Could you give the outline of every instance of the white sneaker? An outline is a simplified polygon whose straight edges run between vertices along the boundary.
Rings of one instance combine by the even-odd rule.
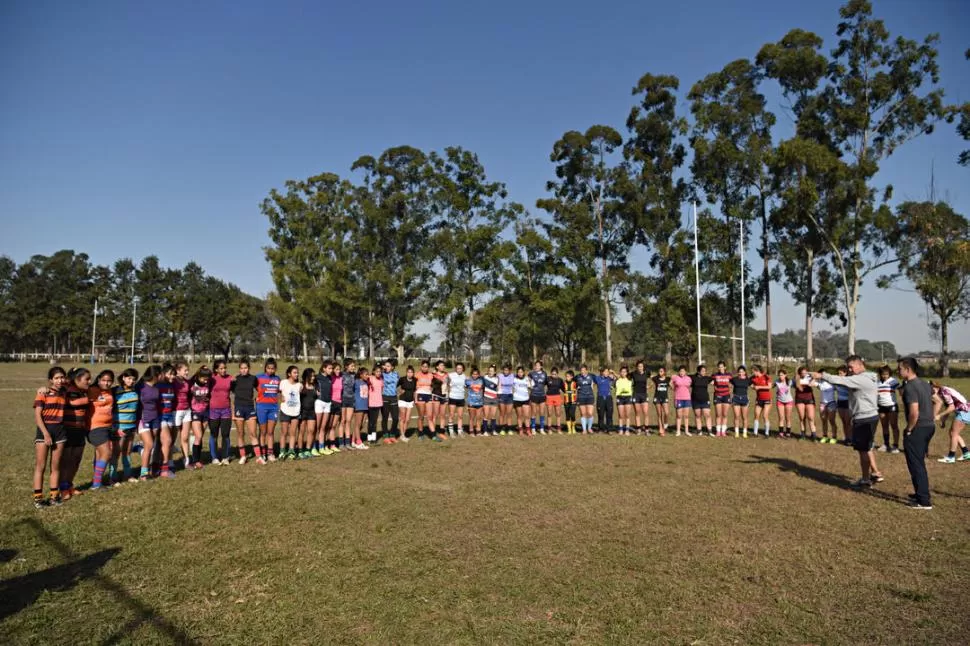
[[[211,462],[212,465],[220,465],[221,463],[221,461],[217,458],[213,458]]]
[[[879,447],[878,447],[877,451],[884,453],[889,451],[888,446],[884,444]]]
[[[246,464],[247,460],[247,458],[246,456],[242,456],[238,461],[239,466],[240,465],[242,465]]]
[[[231,460],[228,458],[226,458],[222,460],[221,465],[224,466],[228,466],[231,464]]]

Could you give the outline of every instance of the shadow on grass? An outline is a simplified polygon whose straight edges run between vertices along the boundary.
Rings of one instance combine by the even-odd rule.
[[[83,580],[90,579],[100,588],[111,595],[135,616],[100,643],[106,646],[128,640],[132,632],[145,623],[150,624],[167,637],[172,643],[182,645],[193,645],[197,643],[182,630],[162,615],[154,608],[131,595],[125,588],[99,570],[121,550],[116,548],[101,551],[80,559],[72,550],[34,518],[28,518],[23,521],[59,553],[67,564],[0,583],[0,620],[27,607],[45,590],[67,590]],[[11,605],[16,609],[7,611]]]
[[[752,460],[743,460],[739,462],[750,464],[775,464],[781,471],[794,473],[799,476],[807,478],[819,483],[841,489],[861,492],[877,498],[902,504],[908,504],[908,501],[895,495],[882,491],[875,487],[859,488],[853,486],[854,481],[848,477],[799,463],[792,459],[751,455]]]

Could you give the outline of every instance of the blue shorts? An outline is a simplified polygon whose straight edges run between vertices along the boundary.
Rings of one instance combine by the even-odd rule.
[[[691,400],[675,400],[675,407],[677,410],[686,409],[691,409]]]
[[[716,396],[715,399],[715,403],[718,404],[730,404],[731,402],[731,397],[729,396]]]
[[[278,419],[278,409],[276,405],[270,404],[256,404],[256,415],[258,424],[263,425],[270,421],[276,422]]]
[[[150,421],[139,420],[138,429],[138,433],[148,432],[152,432],[160,430],[161,426],[161,418],[156,418]]]
[[[162,425],[165,425],[171,428],[175,426],[175,416],[174,412],[170,413],[162,413],[159,418]]]
[[[749,405],[749,398],[746,396],[737,396],[737,395],[733,397],[733,405],[738,406],[745,406]]]
[[[257,416],[256,409],[252,406],[240,406],[235,408],[234,413],[235,418],[247,421]]]
[[[498,399],[499,404],[504,405],[511,405],[513,402],[513,394],[499,394]]]
[[[594,405],[594,397],[579,397],[577,403],[581,406],[589,406]]]
[[[961,411],[956,413],[956,419],[966,424],[970,425],[970,411]]]

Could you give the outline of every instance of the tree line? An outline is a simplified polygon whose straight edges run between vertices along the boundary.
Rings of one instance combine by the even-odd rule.
[[[118,259],[112,266],[94,265],[86,254],[63,249],[50,256],[36,255],[19,265],[7,256],[0,256],[0,353],[36,352],[87,357],[92,350],[92,333],[99,358],[125,359],[130,353],[134,332],[135,354],[150,359],[157,353],[191,356],[200,353],[228,356],[243,351],[262,352],[269,346],[273,328],[265,301],[248,294],[232,284],[206,274],[194,261],[181,268],[162,268],[156,256],[147,256],[137,264],[129,258]],[[97,329],[93,326],[97,307]]]
[[[892,188],[874,182],[881,163],[911,140],[931,133],[942,120],[958,121],[958,135],[970,136],[970,107],[945,105],[939,75],[936,34],[917,40],[892,36],[866,0],[851,0],[841,8],[833,46],[827,51],[820,35],[797,29],[692,84],[687,93],[687,113],[677,99],[681,81],[672,75],[645,73],[632,89],[633,103],[623,131],[601,124],[567,132],[551,147],[552,176],[535,214],[508,198],[504,183],[490,179],[475,153],[456,146],[429,152],[403,145],[357,159],[346,178],[327,172],[272,190],[261,206],[270,223],[267,253],[276,287],[270,306],[294,341],[338,356],[354,346],[390,345],[401,358],[422,341],[411,332],[414,322],[428,318],[439,323],[445,351],[476,355],[485,344],[497,355],[531,358],[549,354],[573,364],[591,353],[613,362],[617,316],[622,308],[636,332],[627,342],[637,355],[687,358],[696,353],[693,236],[684,205],[698,201],[702,326],[706,332],[735,338],[758,306],[765,311],[767,355],[772,356],[771,285],[780,283],[805,310],[804,356],[815,357],[813,322],[833,319],[846,328],[844,352],[856,352],[856,323],[862,284],[874,281],[884,288],[907,277],[931,311],[946,363],[948,325],[970,315],[965,297],[968,271],[968,220],[942,203],[904,203],[891,208]],[[755,244],[762,263],[741,282],[740,236]],[[775,87],[785,99],[780,111],[794,126],[784,133],[763,92]],[[647,266],[632,266],[633,252],[642,252]]]

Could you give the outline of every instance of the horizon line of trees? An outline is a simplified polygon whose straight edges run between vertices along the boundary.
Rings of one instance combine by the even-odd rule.
[[[266,249],[276,289],[269,300],[282,332],[307,354],[311,346],[336,356],[353,345],[392,347],[400,359],[424,341],[411,328],[424,317],[439,323],[446,352],[476,357],[484,344],[506,357],[556,356],[575,364],[593,354],[612,364],[618,338],[615,320],[622,309],[636,331],[627,347],[637,355],[687,359],[697,353],[692,224],[682,216],[688,202],[704,203],[698,215],[703,332],[734,337],[749,324],[755,307],[765,307],[767,357],[774,355],[771,327],[771,285],[779,282],[805,310],[805,357],[816,357],[814,321],[828,320],[846,327],[844,354],[858,351],[856,324],[862,286],[870,281],[885,289],[906,278],[931,312],[930,329],[940,337],[942,370],[947,371],[949,326],[970,316],[970,223],[941,201],[892,204],[892,188],[874,182],[881,164],[911,140],[931,134],[942,121],[957,121],[957,135],[970,138],[970,104],[946,105],[939,82],[938,35],[917,40],[892,36],[867,0],[849,0],[840,10],[834,47],[825,52],[821,36],[798,28],[693,83],[687,94],[687,111],[678,99],[680,80],[672,75],[645,73],[632,89],[633,103],[623,132],[602,123],[566,132],[552,147],[548,196],[536,202],[540,217],[509,198],[504,184],[489,177],[475,153],[456,146],[433,152],[402,145],[354,161],[347,178],[327,172],[271,190],[261,207],[268,220],[271,243]],[[740,236],[757,244],[761,267],[740,269]],[[793,126],[782,130],[763,93],[770,88],[784,97],[779,110]],[[645,252],[648,266],[640,270],[629,263],[634,249]],[[970,150],[956,162],[970,165]]]

